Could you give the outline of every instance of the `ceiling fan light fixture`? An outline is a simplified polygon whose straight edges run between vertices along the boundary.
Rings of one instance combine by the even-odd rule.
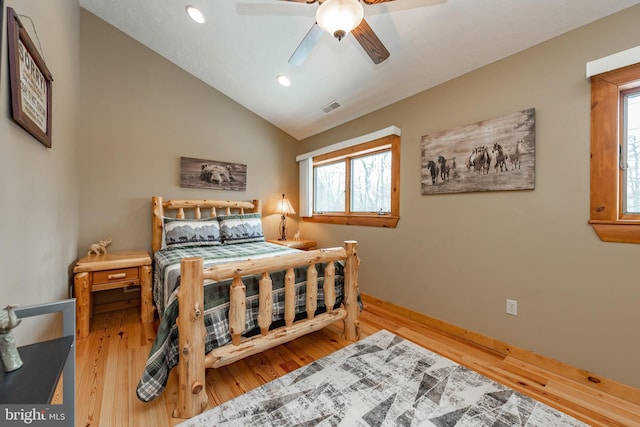
[[[364,10],[362,4],[357,0],[325,0],[319,7],[316,13],[316,22],[321,28],[331,34],[339,40],[343,38],[356,27],[360,24],[364,15]]]

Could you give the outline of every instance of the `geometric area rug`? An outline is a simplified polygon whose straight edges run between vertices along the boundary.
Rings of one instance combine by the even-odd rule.
[[[205,412],[178,426],[271,426],[275,427],[330,426],[462,426],[488,426],[501,427],[524,426],[587,426],[576,419],[389,332],[383,330]]]

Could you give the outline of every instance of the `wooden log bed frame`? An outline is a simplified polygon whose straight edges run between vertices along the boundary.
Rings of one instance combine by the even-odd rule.
[[[358,273],[359,261],[356,241],[346,241],[344,247],[330,248],[223,264],[207,268],[203,268],[203,258],[182,258],[180,268],[180,286],[177,297],[180,309],[178,319],[180,358],[177,370],[179,377],[178,397],[173,417],[190,418],[200,413],[206,408],[208,399],[205,389],[205,369],[221,367],[279,345],[320,329],[339,320],[344,320],[344,338],[355,342],[359,337]],[[171,200],[163,201],[161,197],[152,197],[152,253],[162,249],[163,217],[204,219],[222,214],[261,212],[261,204],[258,199],[251,202],[210,200]],[[204,317],[202,312],[204,305],[204,283],[206,279],[218,281],[231,279],[230,291],[229,324],[232,342],[216,349],[205,355],[204,342],[205,332]],[[248,275],[259,275],[259,306],[258,323],[261,334],[248,338],[243,337],[245,321],[245,286],[241,278]],[[284,326],[270,330],[272,315],[272,282],[268,274],[273,271],[285,271],[284,292],[285,303]],[[306,300],[306,318],[294,322],[295,311],[294,267],[307,267]],[[344,306],[333,309],[336,299],[334,261],[344,261]],[[323,288],[327,311],[316,316],[318,277],[316,267],[317,263],[327,263]],[[152,291],[150,287],[141,291],[143,310],[153,311]],[[146,319],[154,318],[147,314]]]

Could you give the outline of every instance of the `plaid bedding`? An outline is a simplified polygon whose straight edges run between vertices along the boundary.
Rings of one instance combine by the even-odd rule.
[[[156,279],[164,279],[162,283],[154,283],[154,297],[157,305],[162,308],[158,332],[136,391],[138,398],[142,401],[148,402],[160,395],[165,388],[170,370],[178,364],[178,330],[176,322],[178,317],[177,288],[179,281],[179,262],[182,257],[201,256],[205,258],[205,266],[251,258],[270,256],[298,251],[265,242],[223,246],[210,246],[203,252],[203,247],[176,249],[158,252],[155,257],[156,266],[154,275]],[[231,337],[228,330],[229,292],[231,280],[207,283],[204,287],[204,319],[206,331],[205,353],[231,342]],[[243,281],[246,287],[246,312],[245,337],[259,333],[257,322],[259,299],[258,291],[260,275],[244,276]],[[284,314],[284,271],[270,273],[273,284],[273,302],[272,327],[281,325]],[[295,278],[296,314],[305,316],[307,267],[294,268]],[[336,308],[343,303],[343,265],[336,261]],[[320,264],[316,266],[318,273],[318,312],[325,311],[323,286],[324,280],[324,265]],[[165,295],[170,295],[166,298],[167,304],[158,304],[165,299]],[[173,267],[177,261],[177,272]]]
[[[176,291],[179,284],[180,266],[180,259],[190,257],[203,257],[205,268],[218,264],[226,263],[249,259],[254,259],[281,255],[299,251],[287,247],[262,241],[240,244],[178,248],[158,251],[154,256],[154,279],[153,298],[161,319],[165,309],[176,297]]]

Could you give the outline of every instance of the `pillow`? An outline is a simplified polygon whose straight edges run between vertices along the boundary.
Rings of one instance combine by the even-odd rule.
[[[220,224],[216,217],[204,219],[182,219],[170,218],[164,217],[164,248],[168,249],[198,246],[202,246],[221,245]]]
[[[223,244],[234,244],[252,242],[265,241],[262,228],[261,215],[258,213],[226,215],[218,216]]]

